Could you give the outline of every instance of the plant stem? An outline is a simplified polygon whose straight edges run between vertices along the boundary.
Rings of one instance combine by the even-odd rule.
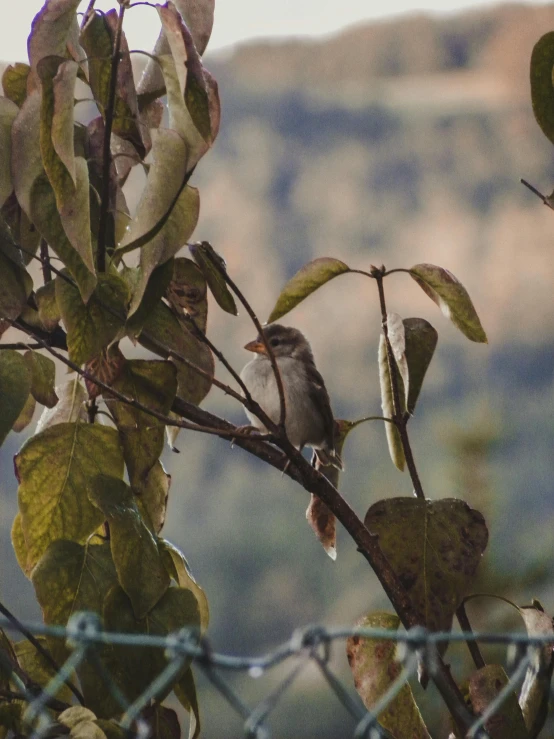
[[[50,263],[49,253],[48,249],[48,245],[45,239],[41,237],[40,246],[40,252],[42,268],[43,279],[45,285],[52,281],[52,271]]]
[[[111,136],[113,124],[117,85],[117,77],[119,62],[123,20],[125,11],[125,5],[120,3],[117,24],[114,39],[114,44],[111,67],[108,102],[105,114],[103,149],[103,163],[101,204],[99,220],[97,252],[97,267],[99,272],[104,272],[106,268],[106,247],[110,192],[110,178],[112,162],[111,151]]]
[[[414,489],[415,494],[418,498],[425,499],[425,495],[422,486],[416,466],[407,430],[408,415],[402,412],[401,407],[396,364],[388,335],[387,316],[387,311],[384,291],[383,280],[386,271],[384,267],[380,270],[376,270],[374,275],[378,288],[381,313],[382,326],[386,344],[388,364],[392,390],[394,411],[393,420],[397,427],[401,441],[406,462]]]
[[[478,644],[475,640],[469,639],[466,642],[477,669],[481,669],[487,665],[483,657]],[[468,633],[473,633],[469,619],[463,601],[456,611],[456,616],[463,632]]]

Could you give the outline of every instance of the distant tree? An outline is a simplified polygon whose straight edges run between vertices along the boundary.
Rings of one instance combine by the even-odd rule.
[[[31,579],[47,625],[73,626],[76,612],[96,612],[107,631],[166,636],[185,628],[202,635],[208,625],[208,604],[203,590],[192,577],[183,553],[161,536],[171,481],[160,460],[166,434],[171,445],[181,428],[229,440],[290,477],[312,496],[307,518],[330,557],[336,558],[335,523],[337,518],[379,578],[395,613],[370,613],[357,625],[391,630],[391,638],[377,641],[351,636],[347,649],[355,683],[368,709],[374,706],[401,669],[395,661],[394,635],[399,626],[448,633],[455,614],[464,629],[470,629],[464,606],[489,536],[483,516],[460,499],[427,499],[423,490],[407,431],[437,340],[437,331],[423,318],[403,318],[387,311],[384,280],[394,273],[411,278],[470,341],[487,342],[485,333],[465,287],[447,269],[426,263],[388,271],[384,266],[356,269],[333,257],[310,261],[285,285],[267,321],[272,324],[333,277],[349,274],[371,281],[378,291],[382,329],[378,351],[383,416],[335,422],[339,453],[353,428],[370,419],[384,422],[392,463],[409,474],[415,495],[374,502],[362,521],[338,491],[339,471],[315,458],[311,465],[287,438],[285,393],[272,346],[263,338],[280,393],[280,420],[276,424],[254,400],[240,377],[207,335],[208,295],[231,316],[241,302],[261,337],[262,324],[216,251],[205,241],[190,243],[198,221],[199,193],[188,181],[217,136],[220,120],[219,88],[201,61],[213,24],[214,0],[181,0],[151,7],[162,25],[159,40],[136,86],[123,25],[132,3],[122,0],[106,14],[95,9],[93,0],[78,23],[79,0],[46,0],[29,34],[29,63],[7,67],[2,79],[4,97],[0,97],[0,331],[17,330],[16,343],[0,343],[0,440],[30,424],[37,403],[44,408],[37,427],[15,457],[19,507],[12,529],[13,548],[23,572]],[[48,704],[56,732],[82,736],[123,736],[120,706],[100,676],[105,670],[129,702],[138,699],[167,664],[161,650],[152,650],[147,657],[109,645],[96,659],[100,666],[82,662]],[[59,636],[13,642],[0,634],[0,735],[31,736],[37,719],[27,711],[28,697],[55,675],[72,652]],[[467,641],[477,670],[468,677],[465,696],[444,661],[445,640],[426,661],[416,649],[422,681],[434,680],[460,737],[508,681],[502,666],[486,664],[475,642]],[[550,651],[542,650],[519,698],[507,701],[484,723],[491,737],[536,737],[543,725],[552,667]],[[552,34],[538,43],[533,62],[534,106],[540,124],[554,142],[553,43]],[[397,738],[429,736],[408,685],[379,716],[380,725]],[[213,385],[226,392],[263,424],[266,434],[235,426],[199,407]],[[198,702],[189,663],[177,670],[170,687],[192,716],[190,736],[199,736]],[[162,703],[167,691],[154,695],[142,718],[155,736],[179,735],[175,714]],[[131,217],[122,190],[134,166],[148,175],[135,217]],[[551,621],[537,604],[524,619],[530,630],[551,633]],[[126,357],[119,342],[127,336],[153,355],[141,360]],[[236,384],[232,388],[214,377],[214,357],[229,371]],[[96,113],[83,123],[74,111],[90,97]],[[41,265],[42,284],[35,285],[28,268],[33,260]],[[57,384],[55,359],[74,373]],[[17,620],[3,604],[0,611],[17,626]],[[187,245],[192,258],[176,255]]]

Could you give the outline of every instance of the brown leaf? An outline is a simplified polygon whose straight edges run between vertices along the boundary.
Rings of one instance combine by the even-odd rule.
[[[515,693],[512,691],[503,701],[493,716],[486,721],[485,728],[491,739],[528,739],[528,735],[523,718]],[[484,667],[473,674],[469,681],[469,696],[474,712],[480,715],[486,709],[508,682],[508,678],[502,666],[492,664]]]

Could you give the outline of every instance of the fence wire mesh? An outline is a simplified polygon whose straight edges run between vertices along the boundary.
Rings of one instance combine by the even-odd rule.
[[[263,656],[242,657],[213,652],[207,640],[194,631],[184,629],[165,638],[143,634],[110,633],[104,630],[96,613],[81,612],[73,615],[65,627],[28,623],[16,623],[0,616],[0,627],[7,632],[17,632],[32,640],[34,636],[60,637],[72,651],[69,657],[43,689],[31,690],[6,662],[6,656],[0,649],[0,668],[7,670],[18,693],[28,704],[23,717],[33,739],[56,736],[55,720],[47,708],[55,703],[55,697],[62,686],[69,684],[79,694],[73,683],[75,670],[85,663],[93,668],[121,708],[120,726],[130,738],[147,739],[151,730],[140,715],[156,697],[165,695],[185,666],[191,664],[202,671],[213,686],[243,721],[244,735],[250,739],[269,739],[268,717],[309,664],[316,665],[329,689],[357,723],[353,735],[354,739],[390,739],[391,734],[378,723],[378,717],[391,703],[405,684],[417,675],[422,665],[431,677],[436,673],[435,657],[441,644],[464,641],[503,645],[506,649],[507,682],[468,730],[467,737],[486,739],[485,725],[499,710],[508,697],[541,669],[540,655],[545,646],[552,646],[552,635],[531,635],[520,633],[497,633],[429,632],[422,628],[396,633],[384,629],[352,628],[329,629],[318,625],[297,630],[289,640]],[[337,675],[330,665],[331,644],[344,641],[349,637],[397,642],[397,659],[403,667],[396,678],[368,712],[353,687]],[[97,653],[103,644],[132,649],[163,648],[167,665],[136,700],[128,702]],[[240,672],[255,681],[281,665],[290,663],[291,667],[256,706],[248,706],[224,674]]]

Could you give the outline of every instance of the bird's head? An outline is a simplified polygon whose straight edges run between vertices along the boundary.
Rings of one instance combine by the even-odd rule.
[[[297,329],[276,324],[271,324],[263,329],[263,333],[267,342],[271,348],[275,357],[288,357],[307,362],[309,361],[313,362],[313,357],[310,345],[304,335]],[[253,352],[267,357],[267,351],[261,336],[259,335],[255,340],[248,343],[244,348]]]

